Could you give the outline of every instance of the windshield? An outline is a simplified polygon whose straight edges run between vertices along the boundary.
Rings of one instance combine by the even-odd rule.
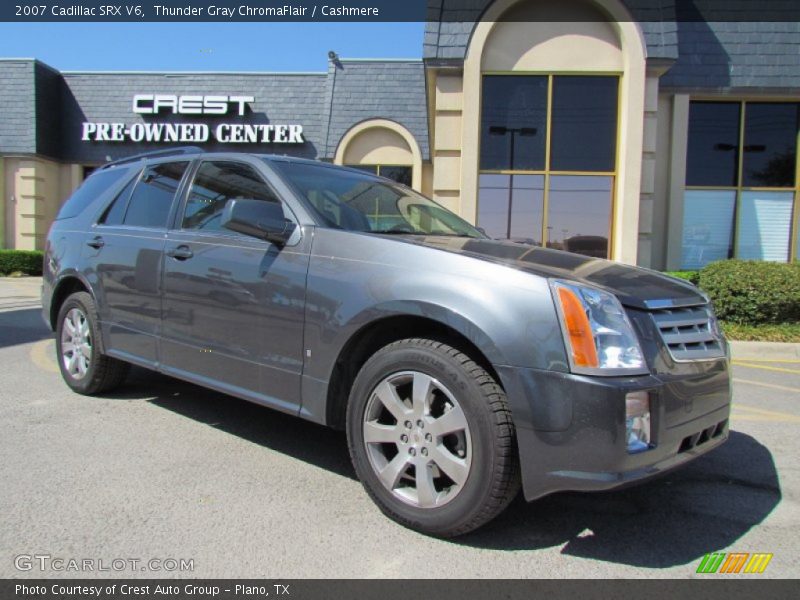
[[[312,164],[276,161],[269,163],[278,170],[308,202],[324,226],[352,231],[392,234],[442,235],[481,238],[486,237],[464,220],[432,201],[405,187],[369,174]]]

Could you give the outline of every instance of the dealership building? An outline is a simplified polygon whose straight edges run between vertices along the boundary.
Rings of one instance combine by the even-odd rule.
[[[797,153],[800,107],[800,22],[713,22],[652,17],[633,0],[496,0],[483,3],[479,22],[443,20],[427,22],[422,60],[346,59],[330,54],[326,70],[310,73],[248,72],[61,72],[35,59],[0,58],[0,248],[39,249],[61,203],[91,171],[109,160],[186,143],[212,150],[286,154],[354,166],[406,183],[484,229],[492,237],[549,246],[659,269],[695,268],[728,257],[785,262],[797,259],[800,251],[800,168]],[[429,0],[434,9],[448,0]]]

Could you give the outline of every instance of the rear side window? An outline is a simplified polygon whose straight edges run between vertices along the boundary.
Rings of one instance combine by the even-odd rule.
[[[132,178],[117,195],[109,207],[105,211],[99,221],[100,224],[112,226],[122,224],[125,213],[132,190],[138,179],[138,173],[137,176]]]
[[[124,225],[144,227],[166,228],[172,202],[188,163],[189,162],[175,162],[173,163],[163,163],[146,168],[132,192],[123,221]]]
[[[92,174],[72,195],[61,208],[56,218],[58,220],[76,217],[80,214],[96,199],[119,181],[128,171],[127,169],[121,169],[117,169],[105,170]]]

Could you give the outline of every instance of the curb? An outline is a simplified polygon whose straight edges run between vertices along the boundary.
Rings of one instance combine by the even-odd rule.
[[[729,341],[732,359],[737,360],[793,360],[800,359],[800,343],[757,342],[751,341]]]

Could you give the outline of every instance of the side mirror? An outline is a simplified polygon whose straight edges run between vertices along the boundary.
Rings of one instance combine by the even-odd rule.
[[[233,199],[226,203],[221,219],[221,227],[253,237],[265,240],[282,247],[287,243],[296,228],[295,224],[285,218],[283,209],[280,203],[262,200],[244,199]]]

